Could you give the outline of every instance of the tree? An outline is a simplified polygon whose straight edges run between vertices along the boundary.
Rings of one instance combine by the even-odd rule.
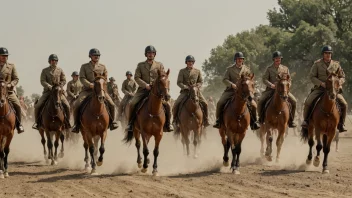
[[[24,90],[22,86],[16,86],[16,92],[18,96],[19,97],[24,96]]]
[[[40,98],[40,94],[34,93],[32,93],[31,96],[31,100],[34,102],[38,99]]]

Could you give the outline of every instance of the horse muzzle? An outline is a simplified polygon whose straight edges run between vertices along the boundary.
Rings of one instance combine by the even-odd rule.
[[[98,96],[98,101],[101,103],[103,103],[105,99],[105,97],[103,96]]]
[[[171,97],[168,93],[167,95],[165,95],[164,99],[167,101],[169,101]]]

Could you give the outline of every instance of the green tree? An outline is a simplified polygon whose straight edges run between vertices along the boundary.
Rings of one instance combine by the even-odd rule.
[[[24,90],[22,86],[16,86],[16,92],[18,96],[19,97],[24,96]]]
[[[40,94],[34,93],[32,93],[31,96],[31,100],[34,102],[38,99],[40,98]]]

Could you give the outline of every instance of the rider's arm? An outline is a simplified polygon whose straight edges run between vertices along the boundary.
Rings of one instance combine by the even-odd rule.
[[[268,87],[272,87],[273,84],[269,81],[270,75],[269,71],[269,67],[267,67],[262,77],[262,82]]]
[[[62,69],[61,71],[60,78],[60,85],[63,86],[66,84],[66,78],[64,73]]]
[[[227,69],[225,73],[223,78],[223,82],[226,86],[231,88],[232,84],[235,84],[230,81],[230,77],[228,69]]]
[[[84,65],[82,65],[80,69],[80,73],[79,74],[80,80],[83,85],[85,88],[89,88],[90,87],[92,83],[90,83],[87,79],[86,75],[86,71]]]
[[[126,88],[128,84],[127,80],[126,82],[125,80],[122,85],[122,89],[121,89],[124,94],[127,95],[129,94],[129,92]]]
[[[71,88],[72,84],[70,81],[67,85],[67,87],[66,91],[69,96],[74,97],[74,93],[70,90],[73,90]]]
[[[188,86],[184,84],[183,83],[183,79],[184,81],[183,76],[183,70],[180,70],[178,76],[177,80],[177,84],[181,89],[185,89],[189,87]]]
[[[345,81],[345,74],[341,66],[340,66],[338,74],[337,74],[340,80],[340,84],[342,85]]]
[[[309,75],[309,77],[311,81],[314,85],[319,86],[321,85],[322,81],[321,82],[318,78],[318,64],[316,63],[315,62],[311,68]]]
[[[15,65],[13,65],[13,67],[11,77],[11,83],[12,87],[15,87],[17,84],[19,80],[17,72]]]
[[[42,86],[45,88],[50,90],[52,86],[48,83],[46,78],[45,69],[43,69],[41,73],[40,81]]]
[[[147,83],[140,78],[142,77],[141,68],[139,67],[144,66],[139,64],[138,65],[135,71],[135,75],[134,78],[138,85],[143,88],[146,88],[147,84]]]
[[[199,70],[199,73],[196,85],[197,85],[198,88],[202,88],[201,87],[203,83],[203,80],[201,72]]]

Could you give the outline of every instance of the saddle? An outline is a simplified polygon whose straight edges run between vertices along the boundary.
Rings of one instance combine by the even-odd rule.
[[[79,111],[78,117],[79,115],[78,120],[82,120],[80,119],[89,103],[92,100],[93,96],[94,95],[90,95],[88,96],[84,99],[82,103],[78,108],[79,108],[78,113]],[[107,109],[107,111],[109,115],[110,122],[112,121],[111,118],[111,109],[109,107],[107,100],[104,100],[105,106]]]
[[[226,101],[224,107],[221,111],[219,121],[220,119],[220,123],[224,122],[223,121],[223,115],[225,110],[230,106],[231,102],[233,102],[234,99],[235,101],[235,96],[232,96],[231,98]],[[250,108],[248,108],[249,103],[247,101],[246,107],[247,105],[247,110],[250,112],[251,111]]]
[[[321,94],[321,95],[316,98],[313,102],[311,107],[309,109],[309,113],[308,120],[310,119],[318,103],[321,99],[323,97],[324,93]],[[335,104],[339,113],[340,115],[341,113],[341,108],[337,100],[338,99],[334,99],[336,100]]]
[[[181,111],[182,108],[186,102],[190,97],[188,96],[186,97],[183,98],[183,99],[180,103],[178,107],[179,109],[177,111],[177,121],[179,124],[180,119]],[[204,116],[204,106],[203,108],[202,103],[199,102],[199,105],[201,110]]]
[[[263,107],[262,112],[260,112],[260,122],[263,123],[264,121],[266,111],[272,100],[275,92],[273,92],[269,97],[266,102],[265,101],[264,108]],[[291,108],[291,103],[287,102],[288,108],[289,108],[289,112],[291,112],[292,106]]]

